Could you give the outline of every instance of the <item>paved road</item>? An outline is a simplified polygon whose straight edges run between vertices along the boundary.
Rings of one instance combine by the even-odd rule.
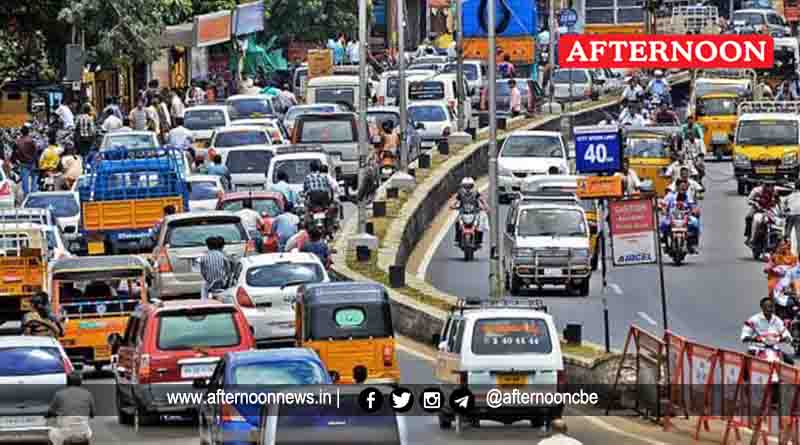
[[[758,310],[758,300],[766,293],[766,281],[762,271],[763,263],[753,261],[743,241],[743,218],[746,211],[746,201],[735,192],[735,182],[728,180],[732,175],[732,168],[728,162],[708,165],[707,192],[702,205],[704,230],[700,255],[688,257],[686,265],[676,267],[668,263],[664,265],[669,327],[679,334],[720,347],[741,349],[738,340],[742,321]],[[550,294],[546,301],[561,327],[568,323],[582,323],[584,337],[602,344],[604,337],[602,310],[604,296],[608,301],[612,345],[622,348],[629,324],[634,323],[658,333],[663,328],[657,266],[639,266],[613,269],[609,263],[608,281],[611,285],[603,294],[600,270],[593,275],[589,298],[565,297],[563,293]],[[453,226],[435,252],[426,276],[437,288],[457,296],[484,296],[488,294],[488,245],[479,253],[474,263],[465,263],[461,252],[454,244]],[[501,222],[506,217],[507,205],[501,209]]]

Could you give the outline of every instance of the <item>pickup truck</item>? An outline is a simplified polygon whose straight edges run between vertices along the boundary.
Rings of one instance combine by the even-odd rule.
[[[188,211],[189,196],[186,181],[183,151],[177,148],[165,147],[161,148],[117,149],[105,150],[93,159],[91,173],[78,188],[82,210],[81,214],[80,231],[83,236],[79,251],[93,255],[131,253],[144,253],[152,248],[151,229],[164,217],[164,207],[171,205],[179,212]]]
[[[21,320],[25,313],[32,310],[30,299],[35,293],[44,289],[48,260],[50,255],[46,239],[46,235],[42,226],[26,222],[8,222],[0,225],[0,324],[9,321]]]

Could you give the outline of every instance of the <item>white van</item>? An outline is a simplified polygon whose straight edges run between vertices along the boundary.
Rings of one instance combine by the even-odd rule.
[[[332,76],[325,76],[313,78],[308,81],[306,91],[306,104],[327,103],[347,104],[355,111],[359,110],[360,97],[361,97],[359,77],[347,75],[336,75]],[[367,82],[367,90],[368,97],[372,97],[372,89],[371,82]]]
[[[421,80],[415,80],[409,83],[408,99],[410,103],[422,101],[445,101],[453,112],[456,113],[458,107],[457,96],[457,74],[439,74],[432,78]],[[468,94],[464,101],[464,108],[465,124],[466,128],[478,128],[477,122],[473,121],[472,102]],[[469,87],[465,78],[463,91],[468,92]]]
[[[399,90],[399,71],[394,70],[382,73],[378,84],[377,93],[377,101],[378,105],[387,106],[398,106]],[[406,70],[406,79],[407,83],[414,77],[426,76],[431,78],[435,76],[437,72],[430,70]]]
[[[185,110],[184,117],[184,127],[192,133],[194,148],[207,148],[215,129],[227,126],[231,124],[231,119],[228,107],[223,105],[203,105],[191,107]]]
[[[439,413],[439,424],[442,429],[450,428],[454,422],[458,432],[466,422],[472,424],[483,419],[501,419],[505,422],[528,420],[535,426],[541,426],[562,415],[564,405],[532,405],[521,411],[518,407],[488,407],[486,395],[491,387],[510,392],[516,387],[536,386],[538,391],[558,391],[558,385],[566,383],[564,363],[558,333],[552,317],[539,299],[470,300],[461,299],[449,315],[440,334],[434,335],[433,341],[438,347],[435,369],[435,381],[444,384],[445,391],[453,391],[453,385],[466,386],[474,394],[474,406],[468,417],[455,413],[448,404],[443,404]]]

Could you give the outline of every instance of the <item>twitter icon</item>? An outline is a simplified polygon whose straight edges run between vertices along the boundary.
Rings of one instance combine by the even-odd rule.
[[[411,391],[407,389],[398,387],[391,392],[391,400],[392,408],[397,412],[403,413],[408,411],[412,408],[413,404],[413,395]]]

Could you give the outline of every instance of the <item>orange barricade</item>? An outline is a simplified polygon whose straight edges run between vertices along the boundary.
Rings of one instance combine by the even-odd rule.
[[[750,426],[753,431],[754,437],[751,443],[756,443],[759,438],[764,445],[768,444],[767,437],[773,430],[772,417],[770,413],[773,397],[771,381],[773,373],[777,372],[777,365],[754,357],[748,357],[749,366],[750,410]]]
[[[657,417],[661,417],[660,389],[662,374],[662,369],[665,346],[664,341],[653,334],[649,333],[634,325],[630,329],[624,346],[622,362],[618,368],[612,389],[612,393],[616,393],[622,371],[629,356],[630,348],[635,348],[632,354],[635,361],[636,391],[635,407],[633,409],[638,413],[646,416],[650,411],[655,411]],[[648,388],[654,388],[657,390],[648,394],[641,391],[641,387]],[[609,397],[609,405],[606,410],[607,415],[610,410],[611,397]]]
[[[745,399],[745,378],[747,359],[742,353],[723,350],[719,352],[722,369],[722,412],[726,422],[726,427],[722,443],[727,445],[731,430],[733,431],[737,442],[741,440],[740,428],[749,427],[749,396],[746,403],[741,401]]]
[[[779,444],[784,445],[792,444],[796,445],[800,445],[800,435],[798,424],[799,407],[800,399],[798,399],[800,392],[796,389],[800,383],[800,371],[796,368],[782,363],[779,367],[779,373],[781,385],[780,423]]]
[[[710,432],[709,420],[720,418],[712,414],[718,405],[715,400],[715,393],[714,389],[719,381],[717,369],[719,357],[719,350],[690,342],[688,346],[691,371],[689,380],[691,411],[699,414],[695,432],[695,440],[699,439],[701,427]]]
[[[684,384],[687,373],[686,368],[689,364],[687,346],[687,340],[683,337],[679,336],[667,331],[665,334],[665,346],[667,349],[667,362],[666,371],[669,384],[668,395],[669,406],[664,411],[664,430],[667,431],[671,427],[670,418],[676,415],[676,411],[679,409],[683,411],[685,417],[688,419],[688,405],[689,395],[686,391],[688,388]]]

